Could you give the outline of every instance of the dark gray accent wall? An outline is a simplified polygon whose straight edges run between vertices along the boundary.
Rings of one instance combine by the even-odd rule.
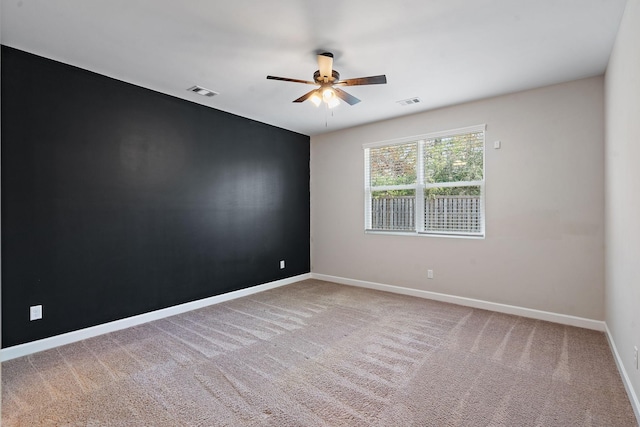
[[[4,46],[2,48],[2,346],[7,347],[215,295],[309,272],[309,137],[175,98]],[[29,306],[43,304],[44,319],[29,322]],[[281,258],[287,262],[284,271],[279,268]]]

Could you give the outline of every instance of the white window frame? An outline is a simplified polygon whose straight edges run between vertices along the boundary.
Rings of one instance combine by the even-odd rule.
[[[469,238],[485,238],[485,190],[486,168],[486,124],[461,128],[436,132],[415,136],[363,144],[364,158],[364,215],[365,213],[364,224],[365,233],[381,234]],[[437,138],[448,137],[477,132],[483,132],[483,175],[482,180],[474,181],[437,183],[430,184],[424,182],[424,147],[427,140]],[[425,230],[424,224],[425,220],[424,191],[429,188],[460,187],[465,186],[480,186],[480,202],[481,230],[477,233],[450,231],[441,231]],[[418,151],[417,168],[417,179],[416,184],[376,186],[370,186],[370,149],[375,148],[406,144],[416,142]],[[382,230],[372,229],[372,216],[371,209],[373,192],[391,190],[415,190],[415,231],[389,230]]]

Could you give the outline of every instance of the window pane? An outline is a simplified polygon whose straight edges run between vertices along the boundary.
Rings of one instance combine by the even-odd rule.
[[[469,186],[467,187],[454,187],[425,189],[425,208],[424,227],[426,232],[482,233],[482,221],[481,190],[480,186]]]
[[[470,181],[483,180],[483,160],[484,138],[484,132],[476,132],[467,134],[431,139],[426,141],[424,152],[424,163],[425,183],[436,183]]]
[[[371,205],[371,229],[376,230],[415,231],[415,190],[396,190],[392,191],[378,191],[372,192]]]
[[[396,185],[411,184],[416,183],[417,177],[416,167],[417,161],[417,143],[413,142],[406,144],[389,146],[370,149],[370,186]]]

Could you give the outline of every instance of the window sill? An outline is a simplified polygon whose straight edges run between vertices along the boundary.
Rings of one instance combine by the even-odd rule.
[[[364,230],[365,234],[382,235],[410,236],[413,237],[436,237],[447,238],[462,239],[481,240],[485,240],[485,235],[475,234],[463,234],[441,233],[420,233],[412,231],[394,231],[372,230]]]

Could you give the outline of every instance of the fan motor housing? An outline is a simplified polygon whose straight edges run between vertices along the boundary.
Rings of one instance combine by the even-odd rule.
[[[332,76],[328,78],[328,83],[332,84],[340,80],[340,75],[336,70],[332,70]],[[314,73],[314,81],[319,84],[321,85],[325,83],[323,76],[320,75],[320,71],[316,70]]]

